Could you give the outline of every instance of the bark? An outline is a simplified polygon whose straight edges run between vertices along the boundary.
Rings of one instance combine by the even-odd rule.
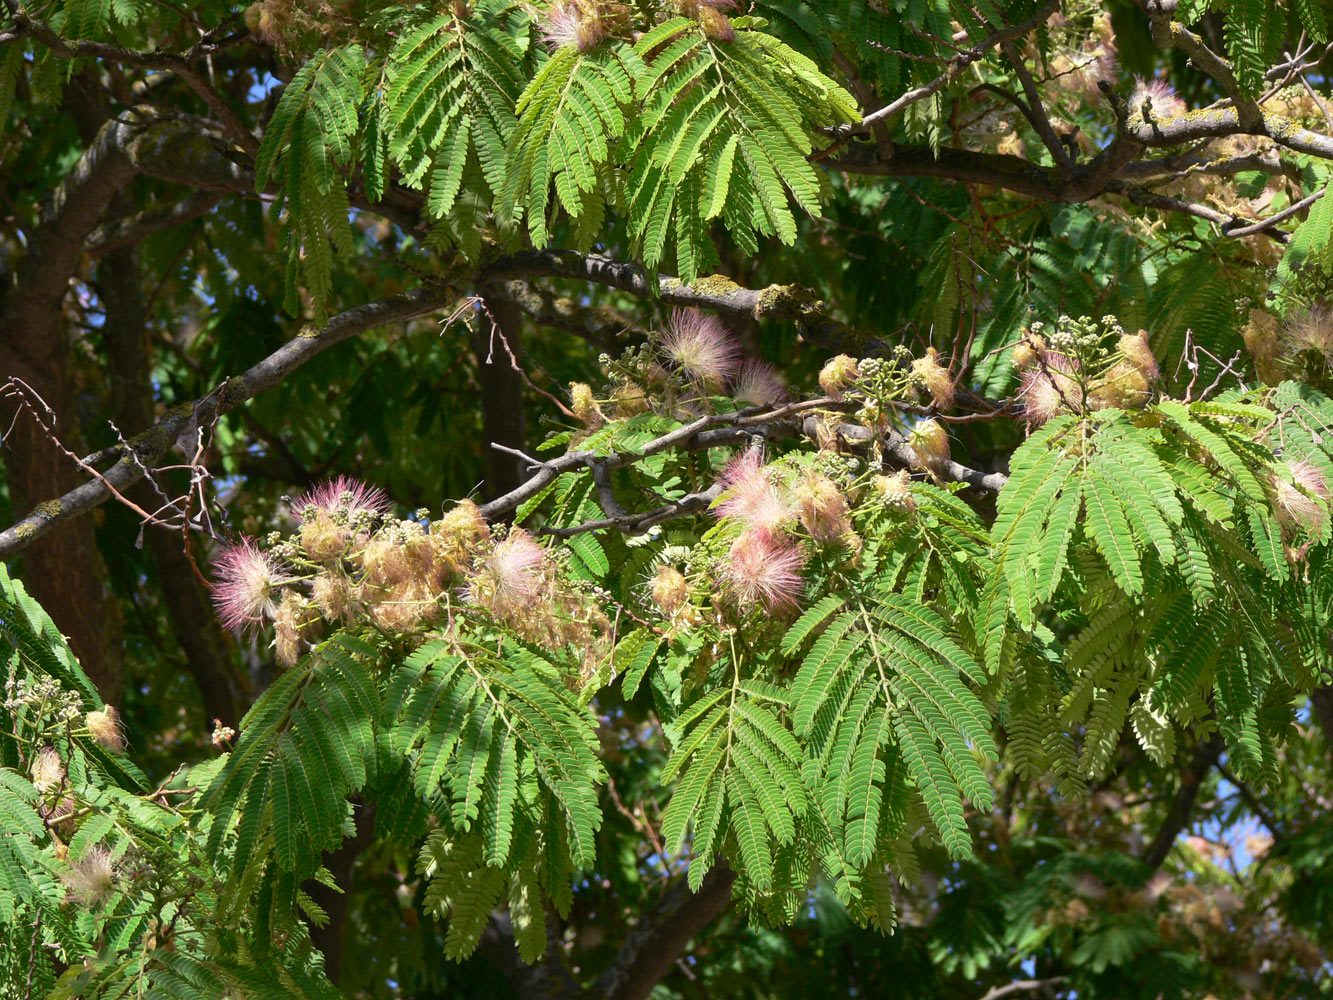
[[[311,881],[304,886],[306,892],[329,918],[322,928],[312,923],[310,927],[311,940],[324,956],[325,971],[335,986],[339,981],[344,952],[344,934],[356,860],[374,842],[375,828],[375,806],[364,806],[354,798],[353,803],[360,813],[356,818],[355,835],[347,839],[337,850],[324,854],[323,864],[333,876],[333,881],[342,891],[332,889],[320,882]]]
[[[63,300],[83,255],[83,243],[118,190],[134,175],[135,168],[123,148],[121,124],[113,123],[98,131],[45,209],[20,266],[0,292],[0,375],[20,379],[50,408],[45,427],[29,412],[23,412],[16,396],[0,400],[0,426],[13,427],[4,440],[3,457],[15,510],[22,514],[42,506],[50,514],[59,513],[43,503],[61,495],[82,479],[84,474],[54,445],[52,431],[72,450],[81,450],[71,383],[69,341],[65,330]],[[31,546],[25,554],[24,575],[34,597],[43,605],[69,641],[87,674],[107,700],[119,701],[120,684],[118,629],[91,523],[83,519]]]
[[[1313,718],[1323,732],[1328,747],[1333,750],[1333,686],[1325,685],[1312,690],[1310,697]]]
[[[599,980],[593,994],[599,1000],[645,1000],[682,953],[689,941],[729,906],[735,873],[723,865],[715,868],[705,877],[698,893],[692,893],[684,883],[678,882],[670,888],[657,907],[643,917],[627,936],[619,954],[610,968]]]
[[[1189,822],[1200,786],[1209,769],[1215,764],[1224,748],[1224,741],[1220,735],[1215,734],[1211,739],[1198,745],[1190,761],[1181,774],[1181,784],[1154,839],[1142,859],[1154,872],[1161,867],[1179,835]]]
[[[452,300],[448,292],[432,288],[415,290],[354,307],[331,318],[323,331],[305,330],[246,371],[229,378],[204,397],[171,409],[146,431],[129,439],[130,456],[123,447],[108,449],[83,459],[88,466],[98,466],[116,458],[115,464],[0,532],[0,558],[7,558],[49,534],[69,520],[77,518],[113,497],[113,490],[123,493],[143,479],[145,467],[152,468],[168,453],[181,435],[187,435],[193,449],[193,430],[238,407],[257,394],[276,385],[302,364],[330,347],[374,327],[405,320],[441,309]]]

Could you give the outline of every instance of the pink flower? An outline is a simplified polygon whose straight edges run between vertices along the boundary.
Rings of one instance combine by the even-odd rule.
[[[745,531],[732,545],[727,560],[722,567],[722,578],[743,612],[747,611],[758,601],[771,613],[797,607],[804,582],[800,574],[804,561],[803,553],[796,543],[761,529]]]
[[[387,515],[392,510],[392,503],[383,491],[344,475],[340,475],[334,479],[327,480],[305,493],[292,504],[293,514],[299,519],[308,508],[315,508],[331,515],[343,510],[351,517],[363,511],[379,516]]]
[[[714,391],[719,391],[724,383],[737,372],[742,357],[739,346],[717,317],[691,309],[679,309],[674,311],[662,337],[661,346],[664,353],[691,379]]]
[[[794,508],[763,467],[761,451],[752,447],[730,464],[722,479],[727,491],[717,505],[718,516],[734,518],[752,529],[775,531],[796,515]]]
[[[543,31],[541,40],[553,48],[574,46],[581,52],[586,52],[596,47],[607,35],[596,8],[585,1],[581,3],[576,0],[562,0],[550,8],[542,19],[541,24]]]
[[[524,529],[513,529],[506,538],[497,544],[491,554],[481,561],[465,591],[465,598],[497,615],[508,615],[525,609],[538,595],[542,582],[547,556],[546,551]]]
[[[1150,122],[1182,115],[1187,111],[1187,106],[1167,81],[1155,78],[1150,80],[1139,78],[1130,99],[1129,108],[1131,116],[1141,116]],[[1149,104],[1148,112],[1144,112],[1145,101]]]
[[[1316,467],[1307,462],[1295,462],[1288,465],[1294,483],[1275,477],[1276,512],[1280,521],[1292,527],[1301,529],[1312,535],[1320,535],[1328,518],[1327,502],[1331,494],[1322,475]]]
[[[751,405],[770,406],[784,402],[787,397],[787,391],[781,376],[775,367],[765,362],[753,359],[749,359],[744,363],[736,380],[733,391],[734,397],[738,402]]]
[[[1308,461],[1289,462],[1289,468],[1295,483],[1324,501],[1330,499],[1330,491],[1323,475],[1318,468]]]
[[[271,616],[275,610],[273,595],[277,586],[288,581],[280,574],[274,558],[259,549],[251,539],[244,539],[241,543],[224,549],[215,562],[218,580],[213,592],[213,598],[220,620],[229,630],[260,626],[266,616]]]

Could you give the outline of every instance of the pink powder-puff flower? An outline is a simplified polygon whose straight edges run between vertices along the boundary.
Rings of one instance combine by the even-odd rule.
[[[1147,80],[1139,78],[1129,100],[1129,109],[1131,116],[1141,116],[1150,122],[1162,120],[1184,114],[1187,110],[1187,106],[1167,81],[1155,78]],[[1148,105],[1148,110],[1144,109],[1145,101]]]
[[[608,37],[600,14],[591,0],[563,0],[552,5],[541,20],[542,41],[552,48],[574,47],[580,52],[589,52]]]
[[[679,309],[674,311],[661,340],[661,350],[689,378],[711,391],[720,391],[724,383],[737,372],[741,359],[740,347],[718,318],[692,309]]]
[[[243,539],[240,544],[226,547],[216,560],[217,583],[212,594],[217,613],[224,626],[230,629],[244,629],[261,625],[265,617],[271,617],[275,610],[274,594],[278,586],[288,581],[280,572],[272,556],[260,550],[251,539]]]
[[[1276,512],[1280,521],[1291,527],[1301,529],[1312,535],[1320,535],[1328,517],[1327,503],[1330,498],[1330,492],[1323,476],[1317,468],[1308,462],[1296,462],[1287,464],[1293,480],[1290,484],[1283,479],[1274,477],[1274,485],[1276,496]]]
[[[721,481],[728,488],[715,508],[719,517],[730,517],[744,524],[748,528],[774,532],[796,516],[796,511],[782,489],[773,481],[762,463],[762,456],[758,448],[751,448],[730,464]]]
[[[805,560],[801,549],[795,542],[761,529],[752,529],[745,532],[733,542],[721,571],[724,582],[743,613],[760,604],[770,613],[793,610],[798,605],[804,582],[800,574]]]
[[[387,515],[392,509],[392,502],[383,491],[344,475],[321,483],[298,498],[292,505],[292,512],[299,520],[309,507],[331,515],[344,511],[350,518],[364,512],[380,517]]]
[[[772,406],[784,402],[787,397],[787,391],[781,376],[775,367],[765,362],[753,359],[749,359],[744,363],[736,380],[733,390],[733,396],[738,402],[749,405]]]

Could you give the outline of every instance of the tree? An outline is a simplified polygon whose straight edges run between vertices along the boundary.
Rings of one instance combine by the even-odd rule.
[[[573,996],[1233,997],[1320,994],[1333,930],[1331,576],[1333,199],[1327,15],[1320,0],[977,1],[729,0],[163,3],[5,0],[0,16],[0,273],[1,554],[0,621],[8,683],[0,723],[0,993],[7,997]]]

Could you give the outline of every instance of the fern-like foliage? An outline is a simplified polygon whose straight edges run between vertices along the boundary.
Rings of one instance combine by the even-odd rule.
[[[322,51],[302,66],[285,90],[269,124],[256,161],[256,189],[264,193],[272,182],[280,192],[271,209],[275,221],[286,207],[288,262],[285,308],[294,315],[299,311],[298,278],[303,278],[319,323],[332,291],[333,252],[351,253],[346,182],[340,170],[351,164],[362,96],[363,51],[354,44]]]
[[[763,18],[734,18],[734,41],[716,42],[697,24],[683,18],[669,20],[644,35],[635,46],[646,67],[634,86],[642,107],[624,141],[628,171],[623,200],[634,244],[650,269],[663,258],[668,235],[674,234],[678,269],[686,281],[716,265],[717,258],[705,223],[719,217],[738,244],[753,253],[759,236],[776,236],[789,245],[796,239],[796,225],[787,198],[809,214],[819,211],[822,179],[808,160],[813,130],[857,117],[853,98],[819,71],[813,62],[768,33]]]
[[[1273,461],[1272,437],[1298,424],[1288,462],[1309,463],[1323,474],[1329,462],[1316,428],[1327,424],[1320,397],[1287,382],[1266,406],[1234,394],[1206,403],[1161,402],[1146,419],[1115,411],[1057,418],[1032,436],[1014,456],[1011,479],[999,499],[994,535],[997,560],[979,609],[978,625],[992,669],[1011,659],[1021,683],[1012,691],[1010,723],[1031,767],[1053,762],[1045,750],[1058,729],[1082,728],[1081,774],[1095,778],[1110,765],[1127,720],[1144,749],[1157,760],[1169,760],[1175,746],[1174,727],[1216,716],[1238,770],[1259,781],[1272,776],[1272,745],[1289,721],[1279,707],[1295,688],[1311,681],[1311,666],[1294,636],[1290,604],[1276,597],[1291,580],[1289,526],[1278,493],[1295,490],[1289,465]],[[1049,714],[1048,688],[1011,638],[1013,625],[1037,639],[1048,635],[1041,616],[1053,611],[1078,623],[1060,658],[1058,718]],[[1322,511],[1325,501],[1311,495],[1305,499]]]
[[[378,201],[396,170],[400,183],[427,192],[426,211],[472,260],[480,253],[484,219],[493,195],[504,187],[507,169],[506,148],[516,124],[515,107],[524,86],[525,50],[529,43],[528,21],[517,6],[503,0],[485,0],[461,15],[456,11],[440,14],[404,32],[389,51],[371,95],[362,138],[367,194]]]
[[[255,997],[324,1000],[334,995],[301,923],[276,928],[257,925],[251,912],[220,920],[212,890],[222,874],[210,864],[201,830],[191,820],[190,786],[209,782],[217,764],[201,765],[147,793],[145,777],[123,754],[99,741],[79,719],[106,709],[49,617],[0,566],[0,635],[3,639],[7,705],[0,717],[0,948],[0,995],[64,998],[127,995],[185,999],[239,992]]]

